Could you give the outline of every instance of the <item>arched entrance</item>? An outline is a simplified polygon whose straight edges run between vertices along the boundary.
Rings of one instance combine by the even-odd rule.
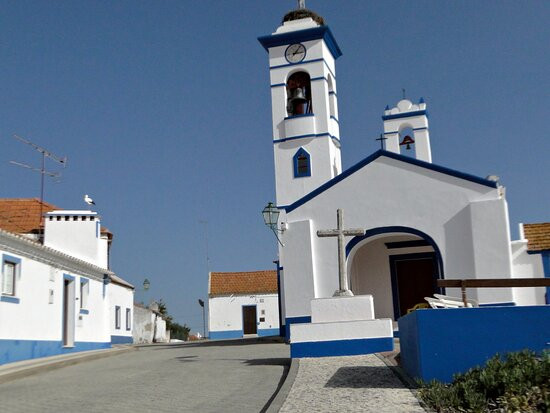
[[[368,230],[364,236],[354,238],[347,244],[346,251],[348,258],[347,262],[351,289],[355,295],[370,294],[374,297],[375,314],[377,318],[391,318],[395,320],[404,315],[416,305],[425,303],[424,298],[440,291],[437,287],[436,280],[443,277],[443,269],[440,251],[433,239],[426,234],[414,229],[405,227],[386,227]]]

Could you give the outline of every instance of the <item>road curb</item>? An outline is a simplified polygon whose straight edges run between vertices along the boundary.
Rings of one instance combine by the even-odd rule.
[[[20,378],[32,375],[39,373],[53,370],[87,361],[99,359],[137,350],[135,346],[123,346],[112,348],[67,354],[43,358],[20,361],[0,366],[0,384]]]
[[[269,413],[277,413],[282,407],[293,385],[297,375],[299,366],[299,359],[293,358],[291,361],[290,367],[282,384],[278,389],[274,397],[267,408],[263,409],[262,412]]]

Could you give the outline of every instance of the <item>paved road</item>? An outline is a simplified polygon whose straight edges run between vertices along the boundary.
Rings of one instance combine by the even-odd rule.
[[[90,361],[16,380],[0,385],[0,408],[2,412],[177,412],[260,412],[277,389],[283,373],[289,364],[289,349],[285,344],[248,339],[236,341],[226,341],[146,347],[135,351],[98,360]]]

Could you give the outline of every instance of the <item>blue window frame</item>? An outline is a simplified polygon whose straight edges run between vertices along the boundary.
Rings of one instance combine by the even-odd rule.
[[[309,153],[304,149],[300,148],[296,153],[293,158],[294,176],[296,178],[307,177],[311,176],[311,158]]]
[[[20,277],[21,265],[21,259],[3,253],[2,258],[2,264],[0,276],[0,301],[15,303],[19,303],[19,298],[16,297],[17,289],[17,283]]]

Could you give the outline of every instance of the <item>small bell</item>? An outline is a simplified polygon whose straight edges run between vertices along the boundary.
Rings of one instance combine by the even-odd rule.
[[[409,150],[411,149],[410,145],[415,143],[414,139],[410,136],[408,135],[404,137],[402,141],[399,145],[402,146],[402,145],[406,145],[406,149]]]
[[[299,87],[291,91],[291,95],[289,101],[289,107],[291,108],[292,114],[305,114],[306,112],[307,98],[305,97],[304,88]]]

